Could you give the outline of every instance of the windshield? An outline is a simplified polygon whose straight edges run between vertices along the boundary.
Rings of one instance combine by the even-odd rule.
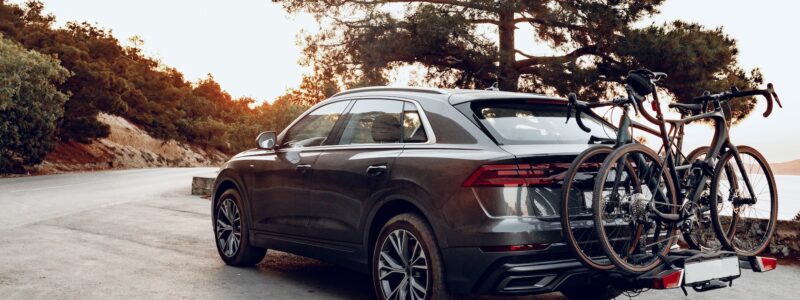
[[[582,144],[603,142],[609,139],[616,139],[615,130],[593,115],[582,114],[582,122],[592,131],[587,133],[578,126],[574,118],[570,118],[569,122],[565,123],[566,117],[566,105],[546,104],[522,101],[494,101],[477,101],[471,103],[471,108],[482,124],[486,127],[489,132],[499,143],[509,145],[532,144]]]

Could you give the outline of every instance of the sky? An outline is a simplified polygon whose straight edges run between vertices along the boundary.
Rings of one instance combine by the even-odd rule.
[[[221,86],[235,97],[249,96],[262,101],[270,101],[283,93],[286,89],[298,86],[304,73],[309,71],[298,65],[302,50],[296,43],[298,33],[304,30],[314,32],[317,28],[314,19],[306,15],[288,15],[279,5],[267,0],[214,1],[210,0],[148,0],[126,1],[90,0],[44,0],[46,11],[56,16],[58,26],[70,21],[85,21],[111,30],[116,37],[125,43],[129,37],[136,35],[144,39],[143,52],[183,72],[188,80],[197,80],[211,73]],[[677,19],[699,23],[710,28],[723,26],[725,32],[737,40],[740,53],[739,60],[744,69],[761,68],[767,82],[773,82],[786,108],[776,109],[768,120],[760,116],[764,108],[761,103],[755,113],[732,129],[732,139],[735,144],[756,146],[772,163],[800,159],[800,105],[794,100],[800,97],[796,73],[800,68],[796,52],[800,45],[796,37],[800,28],[796,15],[800,4],[793,1],[765,0],[758,1],[688,0],[668,0],[661,8],[661,14],[641,24],[670,22]],[[713,131],[705,125],[692,125],[687,134],[687,147],[707,145]],[[517,31],[518,48],[529,53],[547,53],[547,48],[534,43],[527,28]],[[401,77],[393,84],[403,84]],[[20,4],[24,0],[9,1]]]

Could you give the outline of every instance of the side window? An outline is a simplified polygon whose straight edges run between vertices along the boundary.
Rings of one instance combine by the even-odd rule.
[[[331,131],[350,101],[341,101],[329,104],[320,107],[305,116],[292,127],[287,133],[283,145],[294,148],[310,147],[322,145],[328,137]]]
[[[353,106],[349,113],[339,144],[344,145],[351,144],[401,143],[403,102],[392,100],[358,100]]]
[[[412,103],[408,102],[404,102],[403,119],[403,142],[408,143],[423,143],[427,141],[427,136],[419,113],[416,106]]]

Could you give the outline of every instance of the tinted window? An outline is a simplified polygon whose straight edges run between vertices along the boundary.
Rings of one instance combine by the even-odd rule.
[[[428,141],[424,126],[422,122],[421,117],[415,105],[409,102],[404,102],[403,123],[403,142],[408,143],[419,143]]]
[[[472,103],[472,109],[481,122],[500,143],[507,144],[547,144],[570,143],[590,143],[602,139],[615,138],[615,130],[607,126],[600,120],[588,114],[582,114],[582,121],[592,131],[588,133],[579,128],[573,117],[565,125],[566,113],[566,107],[562,105],[543,104],[533,102],[509,101],[481,101]]]
[[[349,101],[341,101],[329,104],[320,107],[305,116],[299,121],[288,131],[283,145],[294,148],[318,146],[322,145],[328,137],[334,126],[349,103]]]
[[[398,143],[401,141],[402,129],[402,122],[403,102],[391,100],[358,100],[353,106],[349,113],[339,144],[362,144],[385,143]]]

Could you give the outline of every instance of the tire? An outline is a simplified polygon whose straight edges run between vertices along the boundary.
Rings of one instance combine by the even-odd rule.
[[[758,202],[754,204],[737,204],[732,202],[734,195],[743,198],[753,198],[744,182],[742,171],[738,166],[732,151],[728,151],[722,155],[715,169],[711,184],[711,199],[717,199],[717,205],[710,205],[714,229],[718,238],[725,249],[734,251],[741,256],[755,256],[763,252],[768,246],[776,227],[778,207],[778,196],[773,174],[769,165],[766,160],[757,150],[747,146],[737,146],[748,178],[756,194],[755,198]],[[763,228],[764,220],[766,220],[766,228]],[[731,186],[730,182],[737,182]]]
[[[598,259],[598,254],[602,255],[603,251],[602,246],[599,244],[593,222],[591,206],[587,208],[585,204],[587,188],[579,188],[589,183],[588,192],[593,190],[594,178],[582,179],[580,183],[575,181],[577,173],[599,169],[599,164],[603,162],[606,156],[614,150],[610,147],[600,145],[588,149],[582,152],[575,158],[564,176],[562,188],[561,203],[561,215],[562,235],[578,260],[586,266],[596,270],[609,270],[615,267],[607,258]],[[576,223],[582,223],[586,226],[582,228],[572,227]],[[585,164],[598,163],[597,167]]]
[[[398,215],[390,219],[382,228],[373,246],[371,269],[371,275],[377,299],[452,299],[445,286],[445,276],[442,259],[433,233],[426,221],[416,214],[407,213]],[[414,284],[407,284],[402,288],[398,288],[410,278]],[[405,259],[400,257],[400,253],[405,253]],[[412,290],[417,297],[410,297]]]
[[[688,230],[682,233],[683,239],[690,248],[703,251],[715,251],[722,248],[722,243],[717,239],[715,230],[713,228],[713,221],[708,203],[710,198],[710,184],[706,185],[697,209],[693,220]],[[686,156],[686,160],[681,164],[691,164],[698,159],[704,159],[710,148],[706,145],[695,149]],[[686,170],[679,173],[683,181],[686,182],[692,170]]]
[[[676,224],[659,222],[649,217],[646,207],[651,205],[661,213],[677,213],[677,203],[672,179],[667,170],[660,172],[658,193],[654,193],[641,187],[650,181],[648,173],[653,170],[664,169],[663,163],[654,151],[642,144],[628,144],[612,152],[606,159],[596,178],[593,194],[593,204],[594,222],[598,238],[608,258],[620,269],[629,273],[638,274],[650,271],[661,263],[661,257],[665,256],[676,241]],[[615,182],[624,186],[625,195],[618,199],[613,196],[619,193],[604,194],[608,185],[607,180],[613,172],[614,175],[626,174],[626,180],[619,182],[615,177],[610,185],[613,190]],[[616,172],[619,162],[624,162],[626,173]],[[650,202],[656,197],[651,195],[663,195],[661,203]],[[634,171],[630,173],[631,166],[636,166]]]
[[[216,202],[212,215],[212,219],[216,246],[221,259],[227,264],[233,266],[252,266],[260,262],[264,257],[266,253],[266,249],[252,246],[249,234],[249,224],[247,219],[247,215],[243,210],[244,207],[242,199],[238,191],[234,189],[227,189]]]
[[[608,286],[584,286],[579,289],[572,289],[560,291],[566,297],[571,300],[606,300],[613,299],[617,297],[623,293],[612,286]]]

